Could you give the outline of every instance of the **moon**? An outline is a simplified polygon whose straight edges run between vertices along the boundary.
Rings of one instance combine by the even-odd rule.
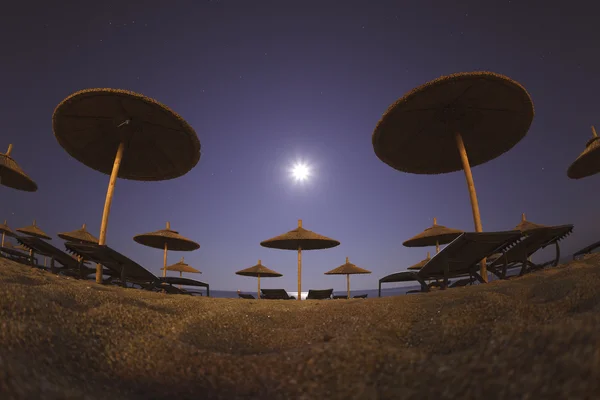
[[[310,176],[310,169],[307,164],[301,163],[297,163],[292,167],[291,171],[292,177],[298,182],[302,182],[307,180]]]

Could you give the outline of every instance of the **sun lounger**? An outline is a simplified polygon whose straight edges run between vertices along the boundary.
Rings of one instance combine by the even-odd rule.
[[[531,271],[540,269],[549,263],[537,265],[530,261],[529,258],[538,251],[550,245],[554,244],[556,248],[556,256],[552,263],[555,267],[558,263],[560,258],[560,252],[559,241],[569,235],[573,229],[573,225],[561,225],[563,226],[546,227],[542,227],[530,230],[525,233],[525,237],[519,242],[506,251],[492,262],[488,264],[488,270],[501,279],[505,279],[508,270],[517,267],[521,267],[519,276]]]
[[[238,296],[243,299],[255,299],[255,298],[252,294],[248,294],[238,293]]]
[[[351,298],[359,299],[363,299],[368,297],[368,294],[364,294],[360,295],[356,295]],[[346,299],[348,298],[347,295],[335,295],[334,294],[333,299]]]
[[[357,299],[366,299],[368,296],[368,294],[364,294],[360,295],[356,295],[352,297],[354,298]]]
[[[430,288],[426,280],[443,280],[442,289],[448,288],[449,278],[468,276],[479,281],[484,282],[479,273],[479,262],[485,258],[495,253],[503,252],[518,241],[522,236],[521,231],[506,231],[502,232],[469,232],[463,233],[427,262],[420,270],[415,272],[411,271],[401,272],[389,275],[379,280],[379,297],[381,297],[381,283],[415,281],[421,283],[421,291],[428,292]]]
[[[261,289],[261,298],[263,299],[274,300],[294,300],[297,299],[293,296],[289,296],[289,294],[283,289]]]
[[[186,278],[174,277],[157,277],[145,268],[118,252],[105,245],[101,245],[89,243],[82,243],[68,242],[64,244],[68,251],[87,260],[101,264],[114,274],[118,274],[122,286],[127,288],[127,282],[139,285],[143,288],[149,290],[164,290],[168,293],[185,294],[191,294],[184,290],[176,288],[174,285],[181,285],[203,287],[207,288],[207,296],[209,296],[209,285],[206,283]]]
[[[85,266],[85,262],[81,262],[70,255],[57,248],[46,241],[36,237],[28,236],[19,236],[15,239],[25,247],[31,250],[34,255],[35,254],[50,258],[50,265],[48,269],[53,273],[65,273],[65,274],[73,277],[84,278],[88,275],[93,272],[93,270]]]
[[[474,284],[476,280],[474,280],[469,277],[470,278],[466,278],[460,279],[454,282],[447,287],[452,288],[463,287],[468,285],[472,285]]]
[[[600,247],[600,241],[599,241],[587,246],[573,254],[573,260],[574,260],[583,255],[592,253],[595,250]]]
[[[319,300],[332,299],[333,289],[323,289],[321,290],[309,290],[306,299],[309,300]]]
[[[6,247],[0,247],[0,256],[22,264],[29,265],[37,265],[37,259],[22,251],[18,250],[14,248]]]

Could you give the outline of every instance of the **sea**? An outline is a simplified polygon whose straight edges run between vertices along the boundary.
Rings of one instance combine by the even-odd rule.
[[[415,285],[413,286],[408,286],[389,288],[382,288],[381,293],[381,297],[385,297],[403,295],[408,291],[420,289],[420,285]],[[216,290],[210,289],[210,297],[221,298],[239,298],[237,291],[221,290]],[[378,289],[370,289],[366,290],[350,290],[350,296],[362,295],[367,294],[369,299],[378,297]],[[339,290],[341,291],[334,291],[332,295],[347,295],[347,291]],[[257,292],[249,291],[241,291],[245,294],[250,294],[257,298]],[[286,291],[291,296],[297,297],[297,291]],[[308,291],[302,291],[302,301],[306,298]]]

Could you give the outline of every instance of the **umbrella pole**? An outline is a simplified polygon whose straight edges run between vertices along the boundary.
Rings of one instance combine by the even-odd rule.
[[[471,202],[474,223],[476,232],[482,232],[482,228],[479,207],[475,189],[475,187],[469,162],[468,157],[461,134],[457,131],[455,131],[455,138],[462,163],[466,179]],[[488,281],[487,272],[486,259],[482,259],[481,264],[480,273],[483,280],[486,282]]]
[[[166,242],[165,241],[164,247],[163,264],[163,277],[166,277],[167,259],[167,256],[168,246]]]
[[[439,241],[436,241],[436,254],[438,254],[440,249],[439,248]]]
[[[350,274],[347,274],[347,299],[350,299]]]
[[[258,274],[257,277],[258,286],[257,291],[257,298],[260,299],[261,297],[260,292],[261,294],[260,287],[260,274]]]
[[[299,246],[298,251],[298,283],[298,296],[297,300],[300,301],[301,299],[301,274],[302,262],[301,249]]]
[[[102,218],[99,241],[99,245],[105,245],[108,221],[116,181],[124,152],[125,144],[123,140],[119,145],[115,158],[109,182]],[[102,268],[101,264],[96,264],[96,283],[102,284]]]
[[[182,271],[180,271],[180,278],[182,278]],[[179,288],[180,290],[182,285],[180,283]],[[165,271],[166,273],[166,268]]]
[[[4,247],[5,237],[5,232],[2,232],[1,247]]]

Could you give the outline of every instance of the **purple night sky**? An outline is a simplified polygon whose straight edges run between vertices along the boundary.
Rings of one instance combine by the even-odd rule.
[[[13,157],[40,188],[35,194],[0,187],[0,215],[14,230],[36,220],[39,227],[54,237],[53,244],[64,249],[56,233],[76,229],[86,222],[91,233],[98,237],[108,177],[78,163],[59,146],[52,132],[51,116],[57,104],[74,91],[97,87],[128,89],[151,97],[175,110],[195,128],[203,148],[197,167],[177,180],[145,183],[118,179],[108,229],[107,244],[158,274],[163,252],[134,243],[133,235],[162,229],[169,220],[173,229],[202,244],[198,252],[170,252],[169,265],[183,257],[204,274],[190,277],[210,283],[213,289],[255,290],[257,280],[234,275],[235,271],[254,265],[259,260],[285,276],[263,281],[263,287],[296,288],[296,253],[262,248],[259,242],[293,229],[302,218],[305,228],[341,241],[342,245],[330,250],[303,252],[303,288],[345,288],[345,278],[322,274],[349,259],[373,274],[353,277],[352,289],[374,289],[382,276],[405,269],[436,249],[403,247],[401,243],[431,225],[434,216],[445,227],[474,230],[464,172],[432,176],[405,174],[388,167],[374,155],[370,134],[386,108],[409,90],[439,76],[457,72],[487,70],[506,75],[523,84],[533,98],[536,114],[528,135],[508,153],[473,170],[484,230],[509,230],[517,224],[523,211],[531,221],[542,224],[574,223],[575,231],[561,246],[566,255],[600,238],[597,202],[600,176],[570,181],[565,173],[591,136],[590,124],[600,125],[600,87],[597,15],[590,2],[569,1],[568,10],[538,1],[536,6],[517,1],[263,1],[243,0],[158,2],[153,1],[115,1],[11,2],[0,16],[0,37],[4,56],[0,64],[1,152],[13,142]],[[313,178],[299,186],[289,177],[288,168],[298,159],[313,166]]]

